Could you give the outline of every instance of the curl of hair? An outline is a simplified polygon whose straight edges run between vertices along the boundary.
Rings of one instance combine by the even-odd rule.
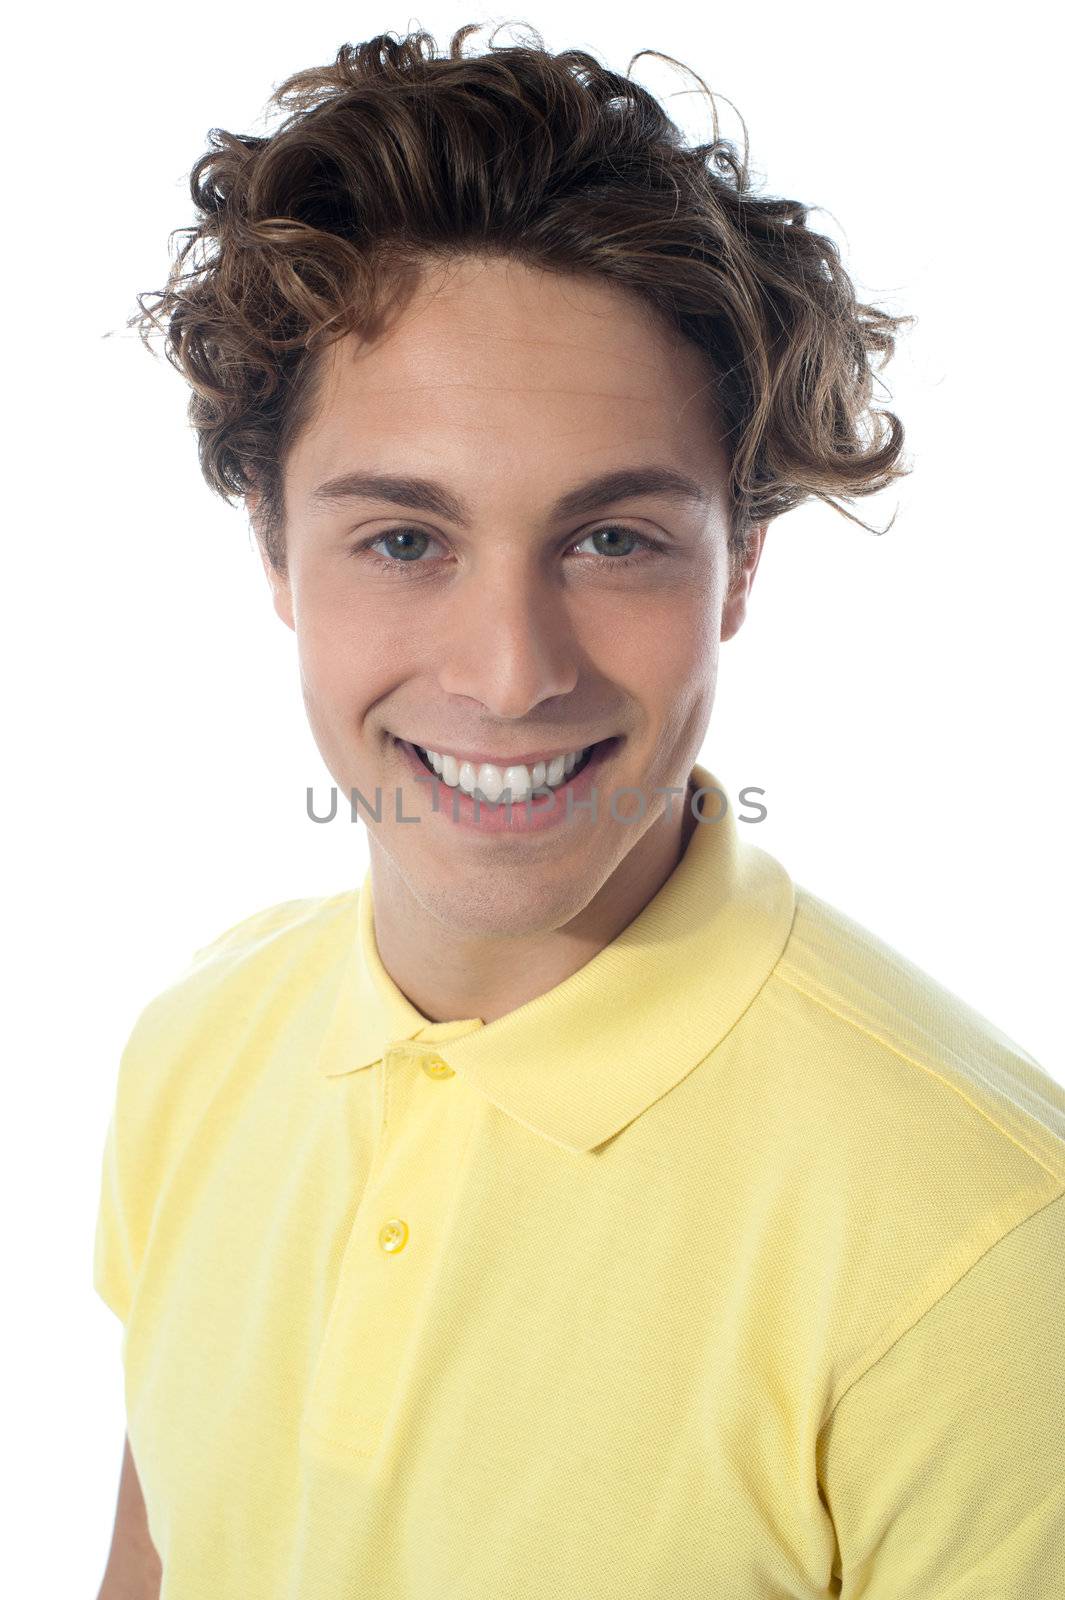
[[[549,54],[535,29],[528,42],[463,55],[474,22],[456,30],[445,57],[425,31],[343,45],[331,64],[294,73],[277,88],[268,109],[284,114],[273,132],[256,137],[213,128],[189,178],[198,220],[171,235],[171,269],[164,289],[136,296],[139,312],[128,320],[146,342],[160,331],[167,358],[190,384],[189,413],[206,482],[227,501],[255,492],[255,529],[277,571],[285,568],[283,471],[286,454],[309,415],[321,350],[349,331],[370,338],[430,261],[466,254],[509,256],[536,268],[603,278],[639,296],[706,355],[730,466],[730,554],[742,555],[749,530],[816,496],[870,531],[835,500],[872,494],[902,476],[903,428],[895,414],[870,408],[874,366],[891,359],[899,326],[913,322],[859,302],[833,241],[807,227],[807,206],[751,192],[746,155],[720,136],[712,93],[713,139],[689,146],[652,93],[578,49]]]

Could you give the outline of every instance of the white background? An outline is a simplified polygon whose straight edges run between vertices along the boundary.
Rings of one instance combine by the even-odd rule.
[[[100,1157],[119,1053],[138,1010],[196,949],[238,919],[279,899],[354,886],[366,862],[363,826],[316,827],[305,818],[305,787],[331,783],[305,725],[292,635],[274,615],[243,513],[214,499],[200,479],[181,378],[121,328],[136,293],[162,284],[169,231],[192,220],[185,176],[212,125],[253,132],[271,88],[292,70],[330,59],[341,42],[422,25],[442,47],[463,21],[528,20],[552,49],[587,48],[620,72],[642,46],[678,56],[742,111],[766,188],[823,207],[810,222],[838,239],[863,297],[919,318],[885,379],[915,469],[899,490],[854,508],[889,533],[877,539],[820,505],[794,512],[771,528],[744,630],[728,647],[704,761],[732,787],[762,785],[770,818],[746,834],[780,857],[800,883],[846,910],[974,1005],[1064,1082],[1059,997],[1058,642],[1063,576],[1059,503],[1060,265],[1053,243],[1060,166],[1048,15],[1022,3],[983,16],[964,5],[634,6],[542,3],[514,14],[434,5],[412,15],[377,4],[240,5],[189,0],[179,8],[122,5],[39,12],[9,48],[5,150],[7,467],[5,472],[8,968],[5,1187],[11,1312],[4,1452],[17,1473],[6,1500],[21,1539],[5,1547],[6,1582],[22,1596],[95,1595],[109,1543],[124,1426],[118,1324],[90,1287]],[[708,112],[691,79],[645,56],[633,69],[692,136],[708,136]],[[739,123],[722,103],[723,132],[739,138]]]

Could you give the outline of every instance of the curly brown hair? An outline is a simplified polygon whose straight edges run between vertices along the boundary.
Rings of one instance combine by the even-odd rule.
[[[529,42],[464,56],[464,40],[484,24],[470,23],[455,31],[446,57],[426,31],[342,45],[332,64],[294,73],[277,88],[268,106],[287,114],[271,134],[259,136],[214,129],[189,178],[198,221],[171,234],[172,266],[164,289],[136,296],[140,311],[128,321],[146,342],[161,330],[167,357],[191,385],[189,408],[204,478],[225,500],[255,492],[254,529],[276,571],[285,571],[283,474],[286,454],[311,413],[322,349],[349,331],[370,338],[430,262],[461,254],[504,255],[539,269],[604,278],[641,296],[706,355],[730,465],[730,558],[743,556],[749,530],[816,496],[871,532],[833,499],[873,494],[910,470],[899,463],[904,433],[896,415],[870,409],[874,357],[890,360],[899,326],[913,322],[859,302],[832,240],[807,228],[807,207],[797,201],[752,194],[745,150],[719,136],[714,96],[696,73],[713,109],[712,142],[690,146],[651,92],[576,48],[551,55],[534,29]]]

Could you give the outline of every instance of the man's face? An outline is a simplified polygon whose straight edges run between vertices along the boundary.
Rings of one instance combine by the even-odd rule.
[[[313,735],[344,801],[353,787],[383,811],[377,823],[360,803],[374,862],[446,926],[473,935],[506,936],[559,927],[582,911],[654,827],[679,836],[683,788],[701,746],[713,706],[720,642],[737,630],[762,541],[732,587],[728,587],[726,461],[702,356],[633,298],[607,284],[540,273],[515,262],[468,257],[432,271],[390,326],[371,344],[349,336],[327,352],[315,413],[288,455],[285,482],[287,576],[280,578],[263,558],[278,613],[296,632],[304,698]],[[455,757],[495,755],[501,768],[528,753],[577,751],[610,739],[593,772],[596,806],[568,806],[558,789],[550,828],[488,827],[453,818],[454,790],[434,780],[400,740]],[[671,469],[702,486],[703,501],[646,492],[558,513],[554,502],[594,477],[643,465]],[[432,479],[445,488],[463,517],[364,494],[316,494],[323,484],[355,471]],[[519,824],[528,807],[516,800],[512,814]]]

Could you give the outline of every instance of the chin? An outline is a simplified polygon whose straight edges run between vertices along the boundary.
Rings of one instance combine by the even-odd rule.
[[[453,877],[422,885],[419,897],[440,921],[460,936],[490,938],[524,937],[563,926],[585,909],[601,885],[592,879],[582,881],[570,871],[558,880],[539,863],[521,883],[505,872],[494,878],[487,867],[477,880],[457,883]]]

